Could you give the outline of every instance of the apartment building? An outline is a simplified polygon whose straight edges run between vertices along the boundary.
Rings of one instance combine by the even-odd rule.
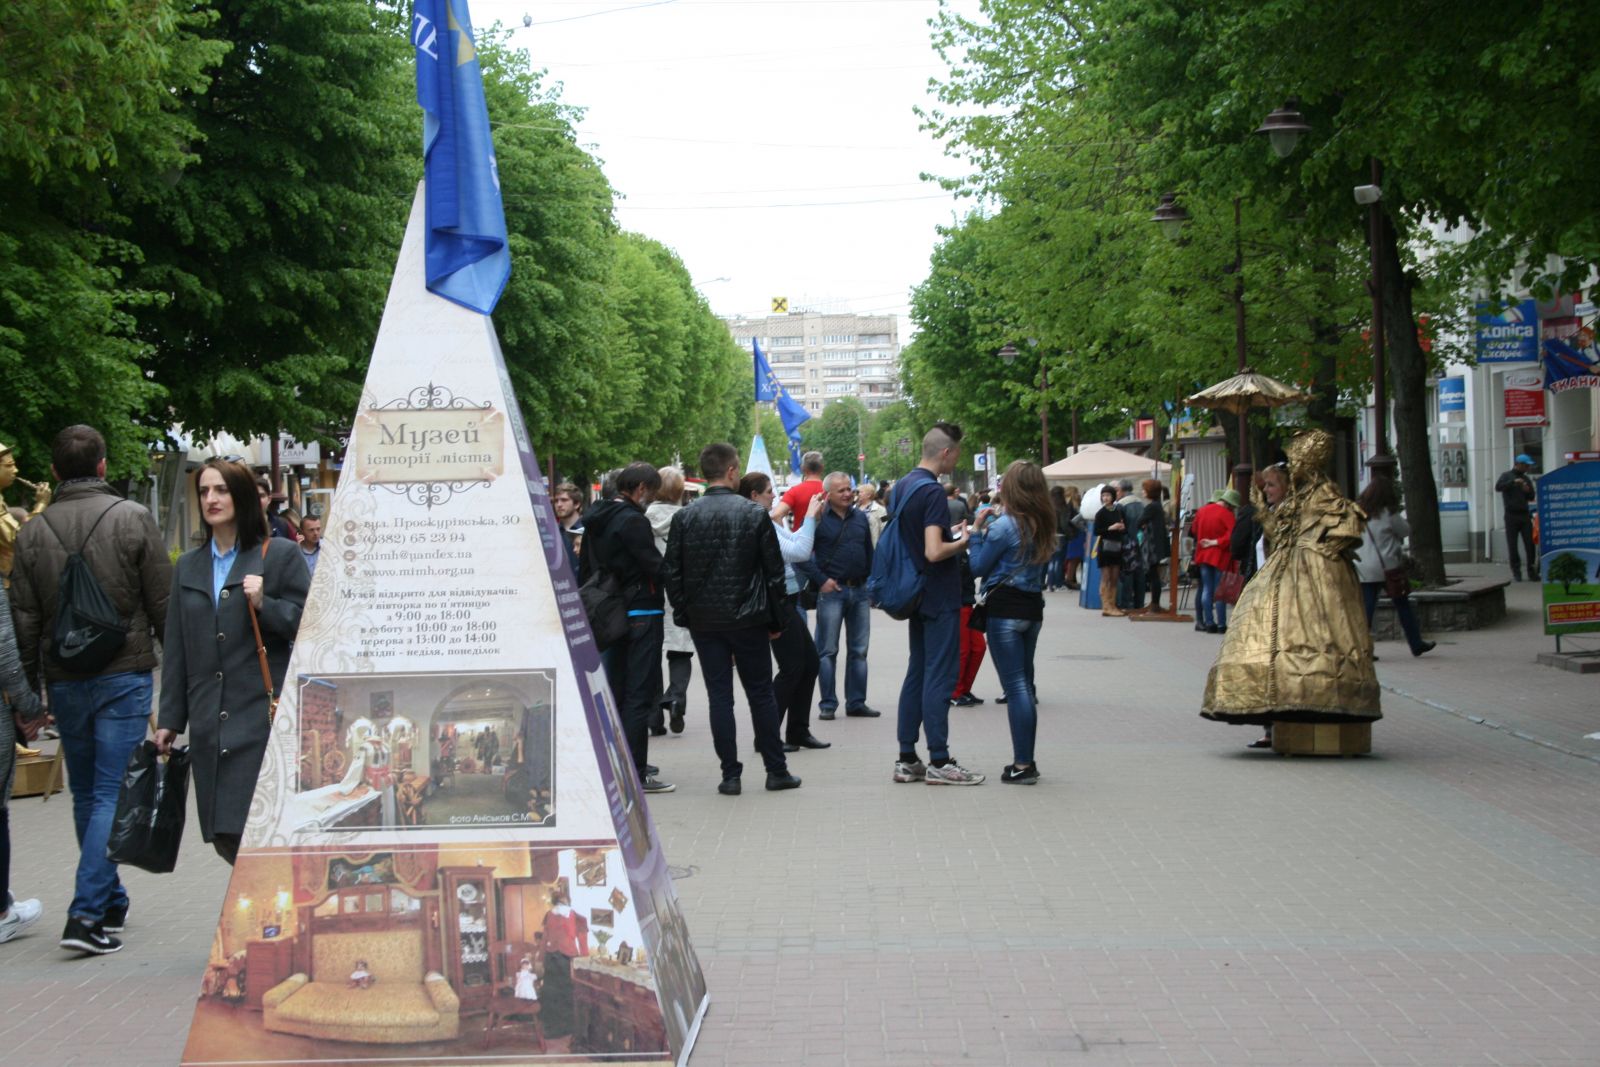
[[[725,320],[736,342],[749,351],[751,338],[757,338],[778,379],[794,398],[816,414],[828,401],[845,396],[857,397],[870,410],[877,410],[900,399],[898,326],[895,315],[827,314],[803,311],[757,317],[732,317]]]

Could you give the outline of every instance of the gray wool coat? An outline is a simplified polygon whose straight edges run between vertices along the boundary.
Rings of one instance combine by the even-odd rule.
[[[182,555],[177,562],[166,618],[158,727],[188,734],[197,809],[204,839],[209,842],[216,833],[242,834],[269,734],[268,704],[242,584],[245,575],[263,574],[263,603],[257,610],[275,694],[280,694],[309,587],[309,571],[295,542],[269,537],[264,561],[261,545],[239,551],[218,600],[213,601],[213,562],[209,543]]]
[[[0,809],[7,808],[12,786],[15,767],[15,744],[17,739],[12,712],[26,719],[33,719],[43,714],[39,699],[29,686],[21,663],[13,629],[10,604],[4,588],[0,583],[0,691],[4,691],[8,706],[0,707]]]

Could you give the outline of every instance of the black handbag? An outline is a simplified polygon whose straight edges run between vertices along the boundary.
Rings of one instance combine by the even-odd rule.
[[[621,584],[611,572],[599,569],[580,587],[579,594],[597,646],[602,652],[625,636],[629,629],[626,601]]]
[[[106,853],[107,859],[114,863],[131,865],[153,873],[169,873],[175,868],[184,831],[191,759],[187,747],[174,747],[164,759],[159,756],[155,743],[146,739],[134,749],[124,773]]]

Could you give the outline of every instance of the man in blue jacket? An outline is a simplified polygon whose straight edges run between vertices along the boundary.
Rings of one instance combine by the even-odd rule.
[[[865,584],[872,570],[873,544],[866,514],[853,505],[853,489],[848,475],[838,471],[827,476],[823,486],[829,503],[818,524],[811,560],[797,565],[818,591],[815,640],[820,660],[819,679],[819,719],[834,720],[838,704],[836,677],[838,647],[841,629],[847,629],[847,669],[845,683],[845,712],[848,717],[876,717],[881,714],[866,705],[871,616],[871,607]]]

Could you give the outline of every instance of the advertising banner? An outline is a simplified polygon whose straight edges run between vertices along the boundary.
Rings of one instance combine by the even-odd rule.
[[[415,199],[326,526],[324,555],[310,588],[184,1054],[184,1064],[403,1064],[685,1063],[707,1004],[707,992],[510,381],[490,318],[425,288],[423,191]]]
[[[1507,372],[1504,376],[1504,426],[1509,427],[1548,425],[1542,370],[1534,369]]]
[[[1466,412],[1465,377],[1447,377],[1438,381],[1438,409],[1441,415]]]
[[[1466,488],[1468,484],[1468,451],[1465,443],[1440,444],[1438,451],[1438,483],[1441,488]]]
[[[1533,362],[1539,358],[1539,339],[1537,306],[1535,300],[1529,299],[1508,305],[1480,300],[1477,305],[1477,326],[1475,334],[1476,359],[1480,363]]]
[[[1572,462],[1541,477],[1537,484],[1540,543],[1540,559],[1546,634],[1558,635],[1600,631],[1600,461]]]

